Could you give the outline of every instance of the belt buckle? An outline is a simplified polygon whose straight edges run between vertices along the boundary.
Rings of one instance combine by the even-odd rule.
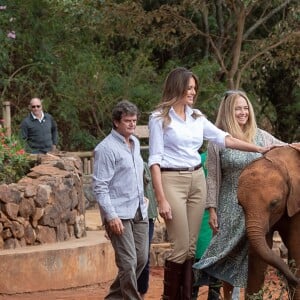
[[[187,171],[191,172],[194,171],[195,167],[188,167]]]

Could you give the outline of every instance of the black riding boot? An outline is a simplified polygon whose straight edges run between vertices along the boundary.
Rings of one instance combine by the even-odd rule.
[[[185,261],[183,265],[183,272],[182,291],[182,300],[190,300],[192,299],[192,295],[194,280],[193,270],[192,267],[194,263],[194,259],[189,259]]]
[[[200,287],[196,285],[193,285],[192,290],[192,295],[191,300],[197,300],[198,296],[199,289]]]
[[[164,273],[164,290],[162,298],[164,300],[181,300],[180,295],[181,286],[182,278],[182,274],[183,264],[180,264],[166,260],[165,262]]]

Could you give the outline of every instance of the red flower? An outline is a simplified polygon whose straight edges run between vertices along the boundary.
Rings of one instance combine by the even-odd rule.
[[[23,149],[21,149],[16,152],[16,153],[21,155],[25,154],[25,150]]]

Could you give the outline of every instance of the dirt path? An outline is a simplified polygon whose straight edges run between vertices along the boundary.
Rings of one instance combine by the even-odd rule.
[[[31,293],[12,295],[0,295],[0,300],[103,300],[110,286],[110,282],[104,283],[106,284],[93,285],[85,287],[56,291],[51,291]],[[276,271],[272,270],[268,272],[266,283],[266,294],[263,299],[277,300],[280,299],[288,299],[282,283],[278,279]],[[149,291],[144,300],[157,300],[161,299],[163,284],[163,267],[152,267],[150,277],[150,286]],[[207,300],[207,287],[201,287],[198,296],[198,300]],[[243,293],[242,291],[240,299],[243,299]]]
[[[51,291],[31,293],[12,295],[0,295],[0,300],[65,300],[103,300],[109,288],[110,282],[105,283],[107,284],[101,284],[78,288],[64,290],[58,291]],[[150,286],[149,291],[145,299],[148,300],[159,300],[162,294],[163,280],[163,267],[155,267],[151,268],[150,281]],[[207,288],[204,287],[200,290],[198,299],[203,300],[207,298]]]

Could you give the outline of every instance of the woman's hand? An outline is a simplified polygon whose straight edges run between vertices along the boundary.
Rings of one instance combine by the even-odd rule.
[[[266,146],[262,147],[258,146],[258,148],[257,152],[262,153],[260,154],[264,154],[272,149],[272,146]]]
[[[162,200],[158,202],[158,209],[160,216],[166,220],[170,220],[172,219],[172,215],[171,208],[167,200]]]
[[[215,234],[219,231],[218,220],[215,208],[210,208],[209,211],[210,216],[209,220],[209,224],[212,230],[213,230],[213,234]]]
[[[257,152],[259,152],[263,154],[264,154],[271,150],[272,149],[285,146],[287,144],[274,144],[270,145],[262,147],[257,147],[260,148],[260,151]]]

